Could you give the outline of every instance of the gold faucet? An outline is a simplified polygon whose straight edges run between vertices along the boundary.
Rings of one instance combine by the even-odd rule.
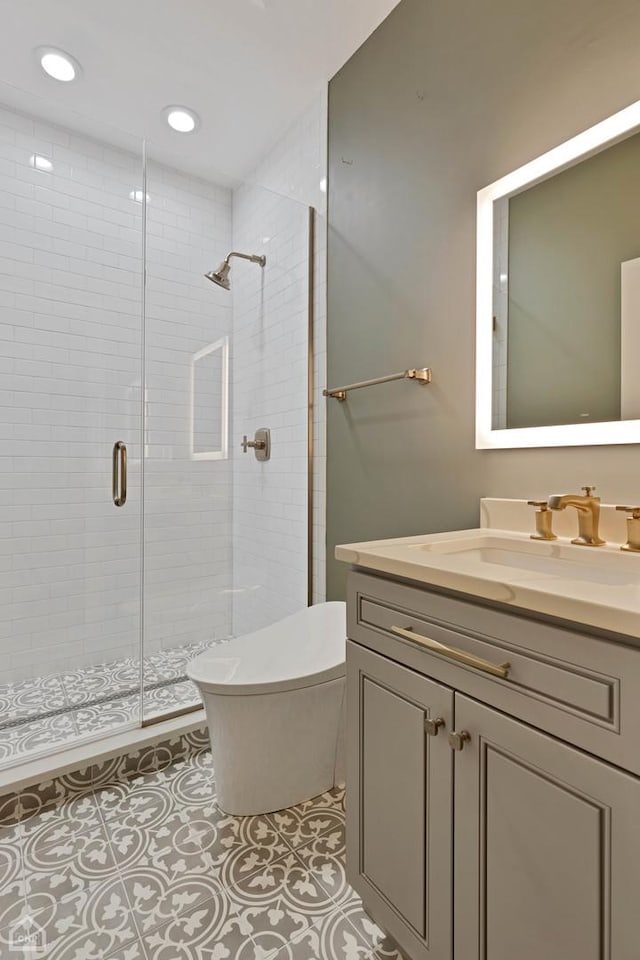
[[[535,515],[536,521],[536,533],[530,535],[530,538],[536,540],[553,541],[558,538],[552,529],[552,516],[553,516],[546,500],[539,501],[533,500],[528,500],[528,505],[538,508]]]
[[[586,486],[581,488],[585,495],[575,494],[553,495],[548,498],[548,505],[551,510],[563,510],[567,507],[574,507],[578,512],[578,519],[579,535],[570,542],[577,545],[594,546],[600,546],[606,543],[599,535],[598,531],[600,510],[600,498],[592,495],[596,487]]]

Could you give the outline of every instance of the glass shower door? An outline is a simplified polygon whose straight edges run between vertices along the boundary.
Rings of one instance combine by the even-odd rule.
[[[0,764],[8,765],[92,738],[119,727],[138,725],[140,714],[142,261],[141,150],[117,148],[82,135],[82,117],[72,131],[43,121],[44,102],[33,116],[0,106],[0,405],[2,506],[0,640]]]
[[[310,266],[310,214],[307,206],[251,184],[231,189],[148,160],[147,172],[145,408],[144,609],[144,724],[201,707],[200,693],[186,677],[188,661],[212,644],[265,626],[306,606],[308,597],[308,402]],[[251,439],[262,426],[271,429],[271,459],[260,462],[240,444],[244,433]],[[204,279],[233,249],[266,261],[233,259],[228,289]]]
[[[228,298],[211,296],[212,285],[202,277],[219,247],[226,247],[231,237],[231,191],[196,178],[148,158],[147,173],[145,348],[144,666],[144,723],[200,707],[200,695],[186,676],[186,664],[214,638],[230,636],[231,580],[231,465],[228,458],[229,346],[232,307]]]

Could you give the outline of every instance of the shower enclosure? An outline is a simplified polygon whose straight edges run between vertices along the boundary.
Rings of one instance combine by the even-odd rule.
[[[267,625],[308,602],[309,313],[311,272],[309,208],[249,183],[233,186],[196,178],[154,158],[154,147],[115,131],[106,143],[85,136],[81,117],[71,131],[47,122],[46,103],[31,114],[0,106],[0,307],[2,535],[0,633],[0,765],[5,766],[200,707],[197,690],[185,677],[186,662],[209,644]],[[231,290],[207,282],[203,274],[234,249],[266,258],[264,270],[240,259],[232,261]],[[272,459],[260,463],[239,441],[263,426],[271,429]]]

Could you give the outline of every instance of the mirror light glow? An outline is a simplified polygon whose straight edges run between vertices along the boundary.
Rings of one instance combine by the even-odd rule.
[[[640,420],[633,420],[492,430],[492,383],[493,373],[492,350],[493,324],[493,205],[497,199],[508,197],[587,156],[598,151],[602,146],[623,138],[640,125],[640,100],[629,106],[479,191],[477,197],[476,328],[476,449],[623,444],[640,443]]]

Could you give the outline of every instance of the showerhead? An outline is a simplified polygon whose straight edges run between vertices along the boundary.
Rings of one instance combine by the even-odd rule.
[[[204,276],[221,287],[226,290],[230,290],[230,284],[229,275],[231,267],[229,262],[232,257],[244,259],[264,267],[266,263],[266,257],[258,255],[249,255],[234,251],[232,251],[219,266],[216,270],[208,271]]]
[[[230,267],[229,263],[225,260],[220,265],[217,270],[213,270],[205,273],[205,277],[228,291],[230,288],[230,282],[228,278]]]

